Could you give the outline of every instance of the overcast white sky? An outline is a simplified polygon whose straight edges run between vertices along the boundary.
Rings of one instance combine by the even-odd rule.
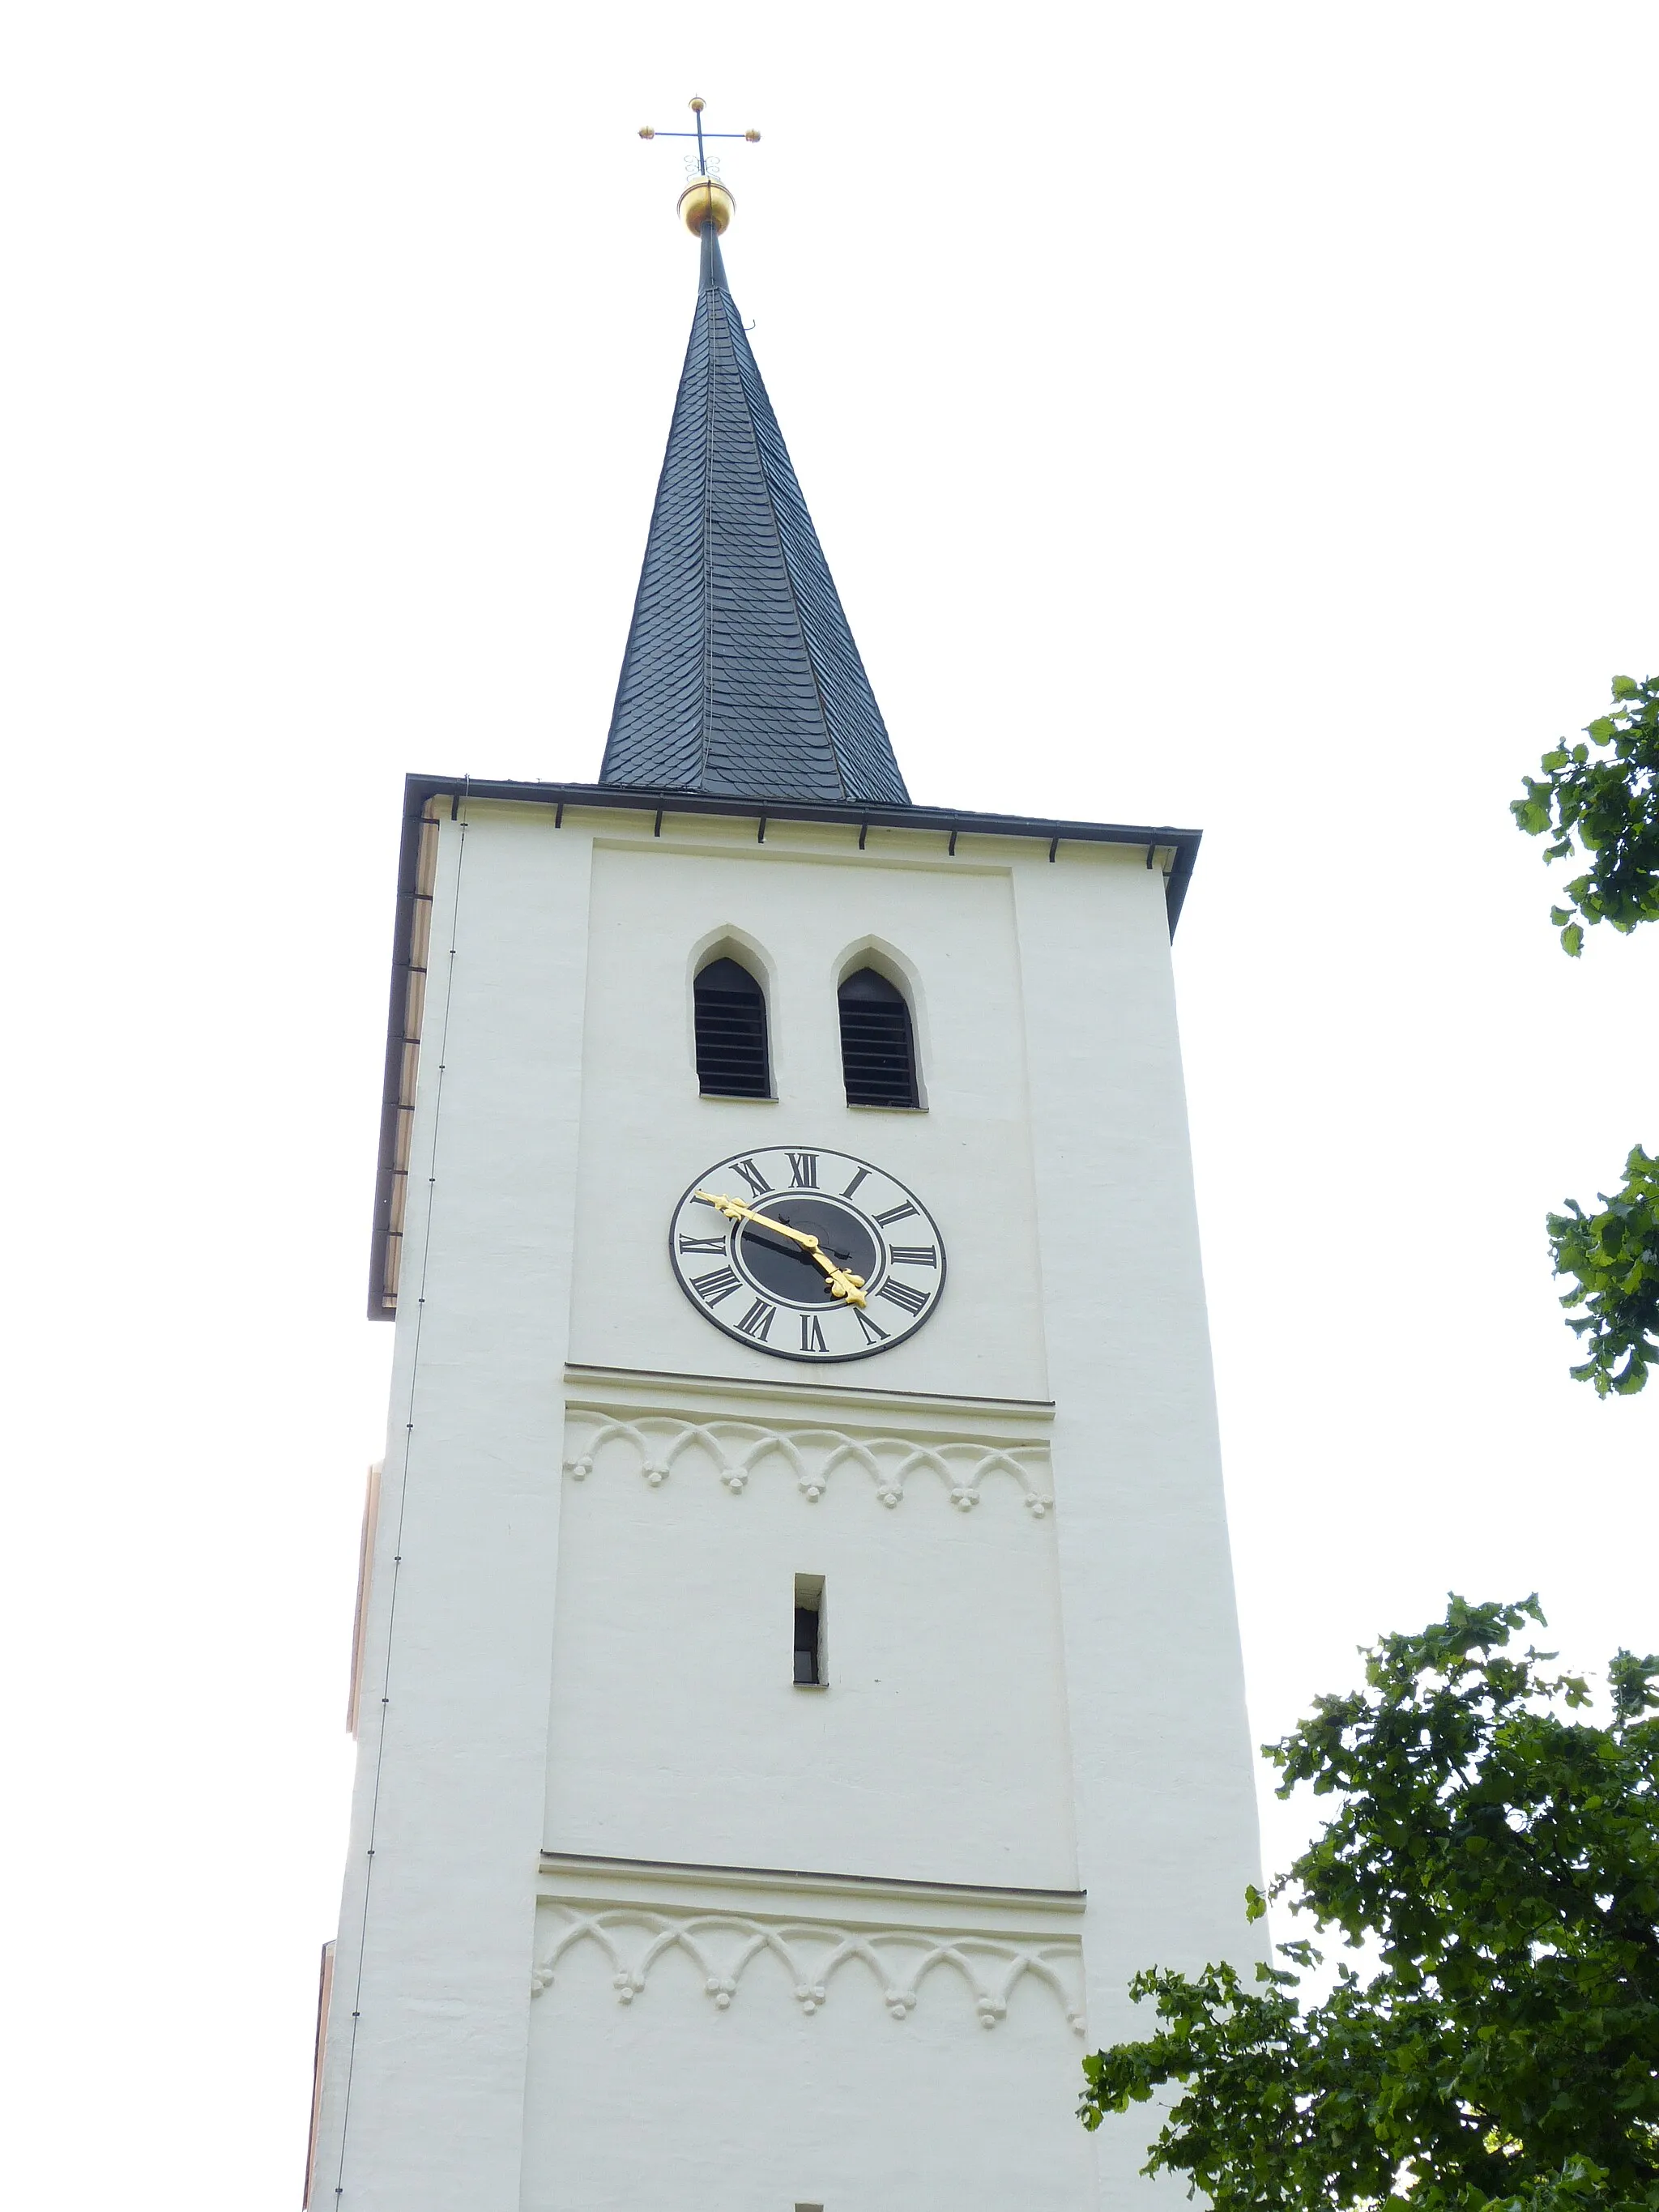
[[[1543,867],[1505,807],[1545,744],[1600,710],[1611,673],[1659,669],[1652,5],[1218,4],[567,9],[518,0],[37,2],[12,12],[0,72],[9,940],[11,944],[9,1532],[13,1946],[8,2191],[20,2204],[291,2212],[300,2196],[317,1948],[334,1923],[349,1761],[341,1726],[362,1468],[379,1451],[388,1337],[362,1318],[401,775],[407,769],[586,779],[596,771],[695,287],[695,252],[673,222],[679,149],[635,137],[704,92],[712,124],[766,134],[733,154],[730,275],[914,794],[943,804],[1202,826],[1206,840],[1176,952],[1254,1727],[1273,1735],[1353,1672],[1355,1644],[1470,1595],[1541,1592],[1573,1657],[1658,1645],[1659,1398],[1605,1406],[1573,1383],[1541,1236],[1546,1207],[1610,1185],[1632,1141],[1659,1139],[1659,933],[1556,951]]]

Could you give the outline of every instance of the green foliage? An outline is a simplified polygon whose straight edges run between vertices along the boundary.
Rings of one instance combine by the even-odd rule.
[[[1565,904],[1552,907],[1551,915],[1570,957],[1581,955],[1585,927],[1605,921],[1624,934],[1659,916],[1659,678],[1638,681],[1622,675],[1613,679],[1613,710],[1585,727],[1589,744],[1559,743],[1541,761],[1542,779],[1523,778],[1527,794],[1510,807],[1523,832],[1552,836],[1546,861],[1571,857],[1577,842],[1591,865],[1565,887]],[[1555,1273],[1576,1281],[1560,1304],[1586,1310],[1569,1319],[1590,1356],[1570,1370],[1576,1379],[1591,1382],[1599,1395],[1634,1394],[1644,1387],[1650,1363],[1659,1356],[1659,1164],[1638,1145],[1626,1159],[1625,1187],[1612,1198],[1599,1193],[1603,1212],[1587,1215],[1575,1199],[1547,1219]]]
[[[1564,903],[1551,908],[1565,951],[1576,958],[1582,951],[1584,926],[1605,921],[1626,934],[1644,921],[1659,919],[1659,677],[1638,681],[1621,675],[1613,678],[1612,710],[1585,727],[1589,744],[1562,741],[1542,757],[1540,778],[1524,777],[1526,797],[1511,803],[1511,812],[1528,836],[1551,836],[1546,861],[1573,857],[1576,844],[1590,860],[1588,869],[1565,886]]]
[[[1317,1700],[1313,1717],[1265,1753],[1281,1771],[1281,1797],[1302,1784],[1341,1801],[1333,1820],[1270,1893],[1379,1960],[1369,1977],[1345,1963],[1322,2002],[1299,2003],[1300,1973],[1258,1964],[1253,1987],[1229,1965],[1139,1974],[1130,1995],[1155,2005],[1157,2033],[1088,2057],[1080,2117],[1090,2128],[1178,2084],[1144,2172],[1182,2174],[1221,2212],[1310,2212],[1374,2206],[1455,2212],[1659,2212],[1659,1656],[1614,1658],[1611,1723],[1595,1723],[1583,1680],[1546,1670],[1554,1654],[1507,1650],[1539,1604],[1474,1606],[1454,1595],[1444,1620],[1368,1650],[1364,1690]],[[1304,1972],[1322,1958],[1306,1939],[1279,1948]],[[1251,1891],[1247,1911],[1259,1918],[1267,1901]]]
[[[1644,1387],[1650,1363],[1659,1357],[1659,1162],[1638,1146],[1628,1154],[1624,1187],[1612,1196],[1598,1193],[1603,1211],[1586,1215],[1576,1200],[1567,1200],[1568,1212],[1547,1217],[1555,1273],[1577,1279],[1575,1287],[1561,1297],[1563,1307],[1583,1306],[1586,1312],[1569,1317],[1569,1326],[1583,1339],[1589,1358],[1570,1370],[1576,1379],[1592,1381],[1598,1395],[1633,1394]]]

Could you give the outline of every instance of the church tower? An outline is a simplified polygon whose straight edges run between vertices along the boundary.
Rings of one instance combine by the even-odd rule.
[[[1199,841],[1195,831],[958,811],[912,803],[730,291],[720,252],[732,198],[703,166],[681,203],[702,260],[696,310],[599,781],[541,785],[411,775],[400,867],[370,1311],[397,1330],[386,1455],[367,1519],[353,1696],[359,1773],[339,1933],[326,1967],[308,2184],[312,2212],[1091,2212],[1140,2199],[1135,2126],[1086,2134],[1074,2118],[1082,2051],[1132,2030],[1128,1976],[1243,1949],[1241,1893],[1257,1871],[1254,1808],[1169,947]]]

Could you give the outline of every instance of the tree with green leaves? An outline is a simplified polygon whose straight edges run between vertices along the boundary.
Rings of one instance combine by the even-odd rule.
[[[1612,709],[1587,726],[1583,742],[1559,744],[1541,758],[1540,778],[1524,777],[1525,794],[1510,809],[1526,835],[1550,836],[1547,863],[1583,855],[1589,864],[1565,888],[1550,915],[1569,957],[1580,957],[1586,927],[1606,922],[1622,934],[1659,917],[1659,677],[1639,681],[1621,675],[1613,678]],[[1574,1282],[1561,1304],[1583,1310],[1569,1319],[1589,1356],[1571,1374],[1592,1382],[1599,1395],[1633,1394],[1644,1387],[1650,1363],[1659,1357],[1659,1164],[1638,1145],[1626,1161],[1625,1184],[1615,1194],[1598,1194],[1602,1211],[1589,1214],[1570,1199],[1566,1212],[1547,1218],[1555,1273]]]
[[[1278,1947],[1289,1966],[1256,1965],[1254,1986],[1231,1965],[1139,1974],[1130,1995],[1155,2007],[1157,2032],[1087,2057],[1080,2118],[1091,2130],[1171,2089],[1144,2173],[1182,2175],[1221,2212],[1335,2212],[1348,2207],[1450,2212],[1659,2212],[1659,1657],[1618,1653],[1607,1669],[1608,1716],[1598,1721],[1584,1680],[1550,1670],[1556,1654],[1509,1647],[1528,1621],[1544,1623],[1537,1601],[1474,1606],[1454,1595],[1443,1621],[1367,1650],[1364,1689],[1317,1699],[1313,1717],[1264,1753],[1280,1771],[1280,1797],[1303,1784],[1340,1801],[1334,1818],[1268,1893],[1376,1963],[1339,1966],[1328,1995],[1305,2004],[1296,1993],[1323,1955],[1305,1938]],[[1246,1913],[1259,1920],[1268,1900],[1250,1889]]]
[[[1575,1379],[1592,1381],[1599,1395],[1634,1393],[1644,1387],[1650,1362],[1659,1357],[1659,1162],[1638,1145],[1626,1158],[1624,1185],[1613,1194],[1599,1193],[1601,1211],[1587,1215],[1574,1199],[1566,1200],[1567,1212],[1546,1217],[1556,1274],[1575,1279],[1575,1288],[1562,1297],[1563,1306],[1584,1308],[1581,1314],[1569,1314],[1569,1326],[1584,1339],[1588,1358],[1570,1370]]]

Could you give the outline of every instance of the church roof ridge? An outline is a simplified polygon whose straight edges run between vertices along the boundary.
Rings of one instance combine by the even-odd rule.
[[[729,194],[713,183],[683,195],[682,214],[700,236],[700,284],[600,773],[601,782],[741,796],[908,805],[904,781],[726,276],[719,239],[732,207]]]

